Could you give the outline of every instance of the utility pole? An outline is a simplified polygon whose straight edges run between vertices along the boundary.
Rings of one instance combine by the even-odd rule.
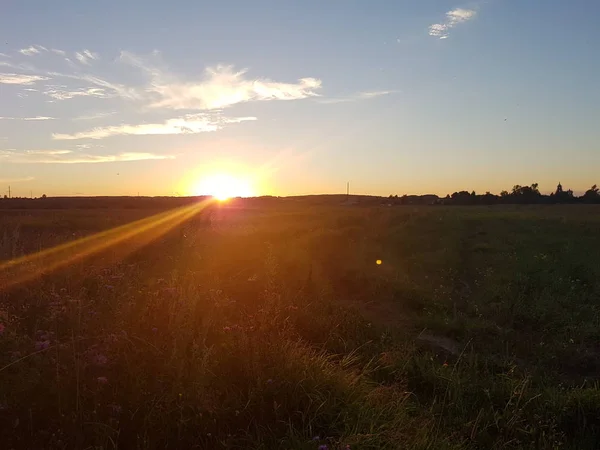
[[[347,183],[347,197],[349,197],[349,180]]]
[[[8,189],[8,197],[11,198],[11,188],[9,184]]]

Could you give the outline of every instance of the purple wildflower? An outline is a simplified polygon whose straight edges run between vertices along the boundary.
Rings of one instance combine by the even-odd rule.
[[[320,440],[320,436],[316,435],[318,436],[315,436],[311,439],[314,441],[318,441]]]
[[[42,341],[36,341],[35,346],[36,351],[40,351],[49,348],[50,344],[50,341],[46,340]]]
[[[319,445],[318,450],[328,450],[328,446],[325,444],[321,444],[323,445]]]
[[[113,290],[114,288],[114,286],[110,285],[105,285],[105,288],[108,290]]]
[[[273,380],[272,379],[268,379],[267,382],[267,384],[272,384],[273,382]]]
[[[153,327],[152,330],[153,333],[157,333],[158,329],[157,327]]]
[[[104,385],[108,384],[108,378],[104,376],[99,376],[101,377],[97,377],[97,381],[100,385]]]
[[[108,362],[108,358],[104,355],[100,353],[98,353],[93,356],[92,361],[95,365],[102,366],[104,365]]]

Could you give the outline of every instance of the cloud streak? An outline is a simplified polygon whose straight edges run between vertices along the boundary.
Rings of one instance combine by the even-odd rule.
[[[42,116],[36,116],[34,117],[0,117],[0,120],[13,120],[34,121],[40,121],[51,120],[55,120],[55,118],[54,117]]]
[[[15,178],[0,178],[0,183],[15,183],[32,181],[35,179],[32,175],[27,177]]]
[[[383,90],[381,91],[369,91],[361,92],[351,96],[345,97],[331,98],[327,98],[319,99],[319,103],[326,104],[333,104],[342,103],[353,102],[372,99],[380,97],[395,94],[400,92],[396,90]]]
[[[460,24],[473,19],[476,15],[476,11],[467,9],[457,8],[446,13],[446,20],[441,23],[436,23],[429,26],[429,35],[441,39],[447,39],[449,36],[449,30]]]
[[[33,75],[18,74],[8,73],[0,73],[0,84],[30,85],[31,85],[39,81],[45,81],[51,79],[45,76]]]
[[[108,93],[104,89],[100,88],[81,88],[74,90],[66,90],[61,87],[51,87],[45,91],[44,90],[44,94],[56,100],[64,100],[71,99],[77,97],[86,97],[105,98],[109,98],[114,97],[114,94]]]
[[[122,62],[138,68],[145,72],[149,77],[149,84],[145,89],[152,97],[150,107],[155,108],[209,110],[222,109],[240,103],[255,101],[284,100],[295,100],[318,96],[317,90],[321,88],[321,80],[314,78],[301,78],[295,83],[276,82],[268,79],[248,78],[246,69],[236,71],[232,65],[221,65],[206,68],[204,75],[201,79],[189,81],[183,81],[174,76],[149,65],[140,58],[129,52],[122,52],[120,58]]]
[[[193,134],[216,131],[228,124],[238,123],[256,120],[255,117],[226,118],[217,116],[213,117],[203,114],[198,114],[194,115],[187,115],[183,117],[171,119],[159,124],[120,125],[116,126],[101,127],[97,127],[90,130],[71,134],[64,134],[56,133],[52,135],[53,139],[60,140],[101,139],[113,136],[126,135],[164,135]]]
[[[0,161],[15,163],[58,164],[83,164],[98,163],[121,162],[149,160],[158,160],[173,159],[174,157],[170,155],[162,155],[143,152],[130,152],[108,155],[99,155],[78,153],[68,150],[29,150],[25,151],[9,150],[0,150]]]
[[[90,51],[86,49],[82,52],[76,52],[75,55],[77,60],[82,64],[86,65],[90,65],[92,61],[96,61],[99,60],[99,55]]]
[[[30,46],[30,47],[18,50],[20,51],[18,52],[26,56],[32,56],[38,54],[43,50],[46,51],[46,48],[41,46]]]

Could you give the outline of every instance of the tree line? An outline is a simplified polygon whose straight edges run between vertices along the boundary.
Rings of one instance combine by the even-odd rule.
[[[581,196],[575,196],[571,189],[564,190],[560,182],[557,186],[556,190],[548,195],[540,194],[538,182],[527,186],[515,185],[510,192],[505,190],[498,195],[487,192],[484,194],[478,194],[474,191],[470,192],[466,191],[455,192],[444,197],[440,197],[433,195],[422,195],[424,196],[408,195],[401,196],[395,195],[390,195],[388,199],[388,203],[395,204],[438,204],[461,205],[483,205],[506,204],[573,204],[577,203],[590,204],[600,204],[600,189],[595,184]]]

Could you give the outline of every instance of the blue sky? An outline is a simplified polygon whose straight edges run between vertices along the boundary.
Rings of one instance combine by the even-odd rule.
[[[0,5],[0,192],[10,185],[15,195],[148,195],[198,194],[204,178],[223,173],[248,181],[256,193],[282,195],[343,192],[348,179],[354,192],[367,194],[448,193],[462,189],[497,192],[517,184],[539,183],[543,191],[552,190],[558,182],[579,192],[600,181],[599,85],[600,3],[594,0],[495,0],[463,2],[441,0],[219,1],[161,1],[45,2],[21,0]]]

